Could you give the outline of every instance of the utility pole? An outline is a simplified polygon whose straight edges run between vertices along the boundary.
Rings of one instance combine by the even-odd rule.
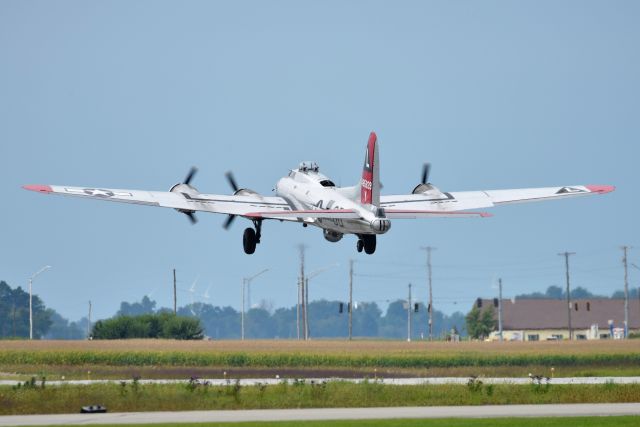
[[[241,300],[242,298],[241,305],[241,340],[244,340],[245,336],[245,327],[244,323],[245,313],[245,296],[246,278],[242,278],[241,296]]]
[[[348,332],[349,336],[348,338],[350,342],[352,339],[352,321],[353,299],[353,263],[354,263],[353,259],[349,259],[349,293],[348,316],[349,314],[348,321]]]
[[[265,269],[257,273],[250,277],[246,277],[242,279],[242,283],[241,296],[242,300],[241,305],[241,340],[244,340],[245,336],[245,292],[248,287],[253,280],[264,273],[268,271],[268,269]]]
[[[412,301],[411,288],[412,286],[410,282],[408,285],[408,296],[407,317],[407,330],[408,328],[407,335],[407,341],[409,342],[411,341],[412,327],[412,320],[411,316],[412,308]]]
[[[498,309],[498,320],[499,334],[500,340],[502,343],[503,339],[503,325],[502,320],[503,316],[502,309],[502,279],[500,278],[498,282],[499,284],[499,288]]]
[[[304,291],[304,304],[305,308],[304,313],[304,323],[305,327],[304,334],[305,340],[309,340],[309,334],[308,313],[308,292],[309,278],[305,276]]]
[[[173,272],[173,306],[174,316],[177,315],[177,297],[176,278],[176,270],[174,267]]]
[[[573,333],[571,319],[571,314],[572,306],[571,308],[570,285],[569,260],[569,256],[576,254],[573,252],[565,252],[557,254],[560,256],[564,256],[565,260],[566,278],[566,297],[568,318],[569,340],[573,340]]]
[[[629,301],[628,282],[628,272],[627,255],[629,247],[627,246],[622,246],[621,248],[623,251],[623,260],[622,260],[624,268],[624,338],[626,339],[628,336],[628,305]]]
[[[92,308],[92,304],[90,300],[89,301],[88,319],[87,330],[87,339],[91,339],[91,332],[90,334],[91,328],[91,322]]]
[[[427,251],[427,263],[428,285],[428,294],[429,298],[427,310],[428,312],[428,322],[429,340],[432,341],[433,337],[433,309],[432,286],[432,273],[431,256],[431,252],[436,249],[435,247],[427,246],[420,249]]]
[[[307,338],[306,315],[305,292],[305,274],[304,270],[305,254],[305,245],[299,245],[300,261],[300,273],[299,288],[298,297],[300,308],[298,329],[302,330],[302,334],[305,341]],[[300,339],[300,332],[298,332],[298,339]]]
[[[640,309],[640,286],[638,287],[637,288],[637,294],[639,306]],[[631,263],[631,266],[636,269],[639,270],[640,270],[640,267],[634,263]]]
[[[29,280],[29,326],[30,330],[29,335],[30,333],[29,339],[32,340],[33,338],[33,321],[32,298],[32,283],[35,278],[42,273],[47,270],[52,266],[46,265],[38,271],[31,276]]]

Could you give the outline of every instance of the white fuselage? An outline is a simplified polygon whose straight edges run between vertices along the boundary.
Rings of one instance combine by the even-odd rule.
[[[291,206],[292,210],[306,210],[323,209],[327,210],[344,209],[357,211],[362,219],[348,219],[334,218],[330,219],[318,218],[302,218],[303,223],[311,224],[324,229],[345,234],[384,234],[390,227],[390,221],[383,218],[384,211],[370,205],[364,205],[355,200],[359,195],[357,187],[338,188],[324,175],[317,171],[295,169],[290,172],[288,176],[282,178],[277,182],[275,190],[277,195],[285,199]],[[381,220],[385,221],[386,227],[376,228],[375,223]]]

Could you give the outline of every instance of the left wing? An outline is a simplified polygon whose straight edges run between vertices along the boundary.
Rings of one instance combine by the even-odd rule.
[[[232,195],[217,195],[200,193],[196,191],[174,192],[168,192],[118,189],[110,189],[90,187],[77,187],[46,185],[24,185],[24,189],[45,194],[52,194],[123,203],[127,203],[169,208],[185,211],[199,212],[208,212],[233,215],[246,216],[251,213],[262,212],[264,217],[270,213],[288,212],[294,209],[287,201],[280,197],[267,197],[256,194]]]
[[[437,216],[456,217],[464,216],[462,211],[477,209],[489,208],[497,205],[541,201],[608,193],[615,190],[614,186],[600,185],[579,185],[574,186],[535,188],[478,191],[456,192],[441,192],[431,186],[428,192],[417,194],[381,196],[381,206],[385,211],[388,218],[415,218]],[[488,214],[473,212],[464,212],[471,216],[489,216]],[[451,215],[456,212],[459,215]]]

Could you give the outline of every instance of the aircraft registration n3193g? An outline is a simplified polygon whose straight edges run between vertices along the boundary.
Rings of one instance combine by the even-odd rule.
[[[208,212],[229,215],[223,225],[226,230],[238,215],[252,221],[253,227],[244,229],[243,244],[245,253],[252,254],[261,240],[262,222],[267,219],[296,222],[321,228],[326,240],[337,243],[346,233],[357,236],[357,251],[372,254],[376,251],[376,236],[390,231],[392,220],[438,217],[456,218],[465,217],[488,217],[488,213],[474,211],[504,204],[540,201],[607,193],[615,189],[611,185],[581,185],[539,188],[453,192],[443,192],[429,182],[429,163],[423,165],[421,181],[410,194],[384,196],[380,194],[379,169],[380,165],[376,133],[372,132],[368,140],[361,180],[356,186],[338,187],[326,176],[321,173],[316,162],[303,162],[276,183],[275,196],[263,196],[252,190],[239,187],[231,173],[227,172],[226,177],[233,190],[233,195],[218,195],[201,193],[190,184],[197,170],[192,168],[183,182],[173,185],[168,192],[45,185],[24,185],[25,189],[42,193],[63,195],[117,202],[172,208],[188,216],[192,223],[197,223],[195,212]]]

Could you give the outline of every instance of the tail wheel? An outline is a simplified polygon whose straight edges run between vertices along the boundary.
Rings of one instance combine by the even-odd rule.
[[[246,254],[253,254],[255,251],[257,242],[256,231],[252,228],[245,228],[243,236],[243,244],[244,250]]]
[[[376,235],[363,235],[362,238],[363,243],[365,252],[367,254],[372,254],[375,252],[376,248]]]

